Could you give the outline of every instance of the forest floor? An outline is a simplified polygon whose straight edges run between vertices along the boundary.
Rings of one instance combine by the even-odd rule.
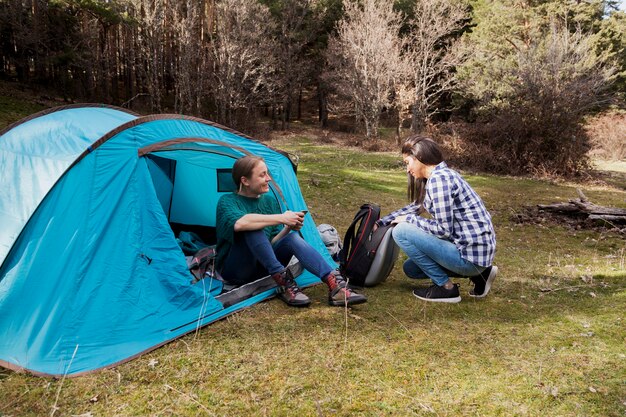
[[[451,305],[432,305],[412,297],[412,287],[428,284],[412,281],[402,274],[402,254],[386,283],[364,290],[370,302],[350,309],[327,307],[322,285],[305,290],[314,301],[309,309],[290,309],[277,299],[258,304],[122,365],[77,378],[53,379],[0,370],[0,416],[127,416],[131,415],[222,416],[455,416],[459,415],[564,416],[624,416],[626,410],[626,245],[623,235],[604,229],[575,229],[553,221],[520,222],[515,219],[528,207],[576,198],[578,187],[596,204],[626,208],[626,181],[574,183],[470,173],[464,175],[483,198],[492,215],[498,238],[497,264],[500,272],[490,295],[481,301],[465,296],[470,287],[468,280],[460,280],[463,302]],[[336,134],[294,124],[289,132],[275,133],[269,145],[300,156],[298,172],[300,186],[316,224],[331,223],[343,234],[360,204],[375,201],[386,212],[405,204],[405,175],[397,151],[366,152],[347,144]],[[17,104],[15,99],[0,95],[0,127],[32,112],[31,104]]]

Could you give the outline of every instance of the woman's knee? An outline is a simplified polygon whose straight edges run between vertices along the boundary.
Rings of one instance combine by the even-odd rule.
[[[252,239],[257,239],[261,237],[266,237],[265,232],[261,229],[259,230],[249,230],[236,232],[235,234],[236,238],[238,236],[247,240]]]
[[[240,239],[252,250],[260,245],[266,245],[271,246],[271,243],[265,234],[263,230],[252,230],[248,231],[237,232],[235,235],[235,241]]]
[[[299,233],[289,233],[279,241],[279,245],[288,245],[293,248],[304,248],[311,246],[303,239]]]
[[[316,257],[320,256],[315,249],[302,238],[299,233],[290,233],[274,244],[273,248],[277,258],[282,262],[287,264],[293,255],[302,262],[306,259],[313,259]]]
[[[392,230],[392,236],[395,242],[401,247],[408,242],[414,240],[412,239],[418,231],[417,227],[405,222],[396,224]]]
[[[429,244],[433,241],[438,242],[440,239],[416,226],[409,223],[403,222],[396,225],[392,231],[392,235],[396,243],[401,247],[406,246],[410,246],[419,248]]]
[[[273,245],[274,251],[281,254],[281,256],[291,256],[306,250],[311,246],[297,233],[289,233]]]
[[[299,241],[303,241],[303,240],[299,233],[295,233],[291,232],[284,236],[282,240],[283,240],[286,242],[294,243],[298,243]]]
[[[410,259],[407,259],[403,264],[403,271],[406,276],[410,278],[417,279],[424,278],[426,277],[424,273],[420,267],[414,262]]]

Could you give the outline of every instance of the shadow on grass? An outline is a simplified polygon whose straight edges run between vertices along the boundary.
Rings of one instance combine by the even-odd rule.
[[[481,323],[486,326],[498,323],[522,324],[548,320],[557,320],[561,317],[580,314],[593,316],[603,311],[616,310],[622,305],[622,311],[626,311],[626,274],[608,277],[596,276],[591,283],[575,282],[564,276],[555,278],[561,284],[550,286],[542,286],[536,283],[496,281],[490,294],[485,299],[476,299],[467,295],[473,284],[467,279],[454,279],[461,287],[462,302],[459,304],[429,303],[413,298],[412,289],[419,287],[426,287],[431,284],[429,280],[416,280],[405,278],[393,280],[381,295],[385,298],[385,302],[393,303],[393,297],[404,298],[406,303],[415,302],[416,308],[435,309],[445,309],[448,319],[467,319],[467,314],[479,313]],[[367,292],[374,300],[378,292],[376,287]]]

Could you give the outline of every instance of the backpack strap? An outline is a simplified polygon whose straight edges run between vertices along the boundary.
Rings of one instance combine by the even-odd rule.
[[[211,246],[200,249],[195,254],[189,261],[188,267],[190,271],[194,277],[194,283],[204,278],[207,271],[214,269],[214,264],[216,253],[215,246]]]
[[[355,248],[359,246],[362,240],[371,234],[375,221],[380,218],[380,207],[374,204],[367,203],[362,205],[355,216],[344,237],[344,245],[339,254],[340,265],[345,265],[348,261]],[[359,228],[355,231],[357,224],[359,224]],[[354,242],[359,235],[359,241]]]
[[[356,229],[357,224],[367,215],[368,212],[369,211],[362,206],[354,217],[352,222],[348,228],[344,237],[344,245],[339,254],[339,260],[341,265],[345,264],[349,255],[350,249],[352,245],[352,241],[355,239]]]

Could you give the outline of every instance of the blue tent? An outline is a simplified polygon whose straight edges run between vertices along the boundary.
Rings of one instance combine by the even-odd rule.
[[[141,117],[121,109],[104,106],[85,105],[60,107],[39,113],[0,131],[0,365],[44,375],[76,375],[121,363],[237,311],[275,295],[273,285],[260,286],[254,291],[224,293],[221,282],[206,278],[194,284],[175,233],[190,226],[210,234],[216,224],[215,207],[220,195],[233,190],[229,172],[235,160],[248,153],[264,157],[274,180],[271,191],[284,209],[299,210],[306,208],[295,174],[295,166],[287,155],[239,133],[201,119],[177,115],[157,115]],[[302,232],[305,239],[331,261],[312,219],[308,214]],[[305,287],[320,281],[306,271],[298,277],[298,283]]]

